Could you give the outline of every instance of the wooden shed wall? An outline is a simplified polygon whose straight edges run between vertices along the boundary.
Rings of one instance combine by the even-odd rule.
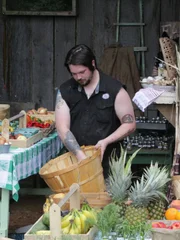
[[[69,75],[64,66],[64,59],[68,50],[76,44],[84,43],[91,47],[96,55],[99,63],[104,49],[115,42],[116,36],[116,29],[113,24],[116,22],[117,0],[78,0],[78,14],[76,17],[32,16],[7,16],[0,14],[0,103],[5,103],[10,102],[12,115],[24,109],[36,108],[40,106],[45,106],[50,110],[54,110],[54,105],[56,93],[55,88],[68,79]],[[160,21],[179,21],[180,16],[179,12],[180,8],[180,0],[144,0],[144,21],[146,25],[144,29],[145,45],[149,48],[145,55],[146,63],[146,75],[150,76],[154,62],[154,58],[159,50]],[[121,0],[122,4],[120,13],[121,21],[128,22],[139,22],[138,0]],[[121,28],[119,37],[120,43],[124,46],[138,46],[140,43],[139,30],[135,27]],[[138,55],[136,61],[140,64]],[[2,5],[2,0],[0,0],[0,5]]]

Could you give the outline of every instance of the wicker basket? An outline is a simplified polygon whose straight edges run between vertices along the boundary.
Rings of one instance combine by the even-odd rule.
[[[106,188],[103,175],[103,169],[101,164],[100,153],[100,149],[96,150],[93,146],[88,146],[82,148],[88,158],[84,160],[79,163],[76,158],[73,154],[69,152],[62,155],[50,161],[43,166],[40,170],[39,174],[44,180],[53,192],[59,193],[60,192],[68,192],[70,186],[74,183],[78,183],[80,186],[80,192],[103,192]]]
[[[176,199],[180,199],[180,175],[174,175],[176,176],[172,176],[172,183],[174,194],[176,198]]]
[[[91,207],[96,208],[102,208],[111,203],[113,201],[108,193],[109,192],[105,192],[89,193],[85,192],[80,194],[80,204],[82,205],[85,200]],[[60,198],[56,198],[56,194],[54,194],[49,196],[54,202],[54,203],[58,204],[59,203],[61,199]],[[61,210],[69,210],[69,202],[68,200],[61,208]]]
[[[6,104],[0,104],[0,120],[2,120],[6,118],[9,118],[10,116],[10,105]]]

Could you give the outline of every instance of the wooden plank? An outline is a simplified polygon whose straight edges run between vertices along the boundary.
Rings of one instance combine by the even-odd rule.
[[[172,1],[166,0],[162,0],[160,1],[161,3],[161,15],[160,15],[161,17],[160,22],[173,21],[180,21],[180,16],[179,12],[180,2],[179,0],[170,0]]]
[[[159,37],[160,37],[159,33],[160,23],[160,18],[162,9],[161,6],[161,1],[151,0],[152,1],[147,1],[144,5],[144,21],[146,24],[145,28],[144,29],[145,44],[148,48],[148,50],[145,55],[146,69],[145,67],[146,72],[146,76],[150,76],[152,75],[153,67],[155,63],[155,61],[154,57],[157,56],[158,53],[160,49],[159,44]],[[163,7],[165,7],[165,4],[163,4]]]
[[[175,127],[175,121],[176,111],[175,104],[173,105],[159,104],[155,106],[157,107],[157,108],[166,119]]]
[[[54,75],[54,88],[59,88],[60,85],[64,82],[71,77],[69,73],[65,67],[64,68],[64,63],[67,52],[75,45],[75,41],[76,35],[75,31],[76,19],[74,18],[55,18],[54,33],[54,66],[55,70]],[[56,92],[56,91],[54,91],[54,102],[55,104]]]
[[[31,44],[30,37],[31,39],[30,18],[9,17],[7,21],[7,31],[8,53],[8,62],[7,77],[10,85],[6,87],[9,88],[10,92],[11,101],[22,101],[24,102],[31,101],[31,47],[30,49]]]
[[[77,18],[76,33],[76,44],[83,43],[87,45],[91,48],[93,48],[93,30],[94,24],[93,19],[94,15],[93,10],[94,0],[80,0],[79,3],[79,17]],[[84,11],[84,9],[88,9],[88,11]],[[87,24],[88,22],[88,26]]]
[[[32,98],[35,103],[35,108],[41,107],[45,107],[49,109],[49,110],[53,110],[53,66],[54,62],[53,55],[53,17],[49,17],[43,18],[33,17],[31,22],[32,34],[32,87]]]
[[[113,25],[114,21],[115,23],[116,21],[117,1],[112,0],[108,1],[107,1],[98,0],[94,1],[93,24],[93,47],[97,60],[97,62],[100,62],[104,49],[108,46],[115,43],[115,28]]]

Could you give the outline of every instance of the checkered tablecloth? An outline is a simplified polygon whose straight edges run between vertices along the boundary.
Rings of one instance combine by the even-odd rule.
[[[10,153],[6,154],[0,154],[0,188],[4,188],[8,190],[12,191],[12,196],[15,201],[18,201],[18,192],[20,188],[18,181],[34,174],[38,173],[40,169],[45,163],[54,158],[55,158],[60,151],[62,147],[62,145],[57,133],[56,132],[43,139],[31,147],[29,148],[24,148],[10,149]]]

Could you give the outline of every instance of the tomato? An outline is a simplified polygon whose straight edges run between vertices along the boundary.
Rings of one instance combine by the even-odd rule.
[[[173,222],[175,223],[171,224],[172,229],[180,229],[180,222]]]
[[[31,122],[32,121],[31,116],[27,114],[26,117],[27,123]]]

